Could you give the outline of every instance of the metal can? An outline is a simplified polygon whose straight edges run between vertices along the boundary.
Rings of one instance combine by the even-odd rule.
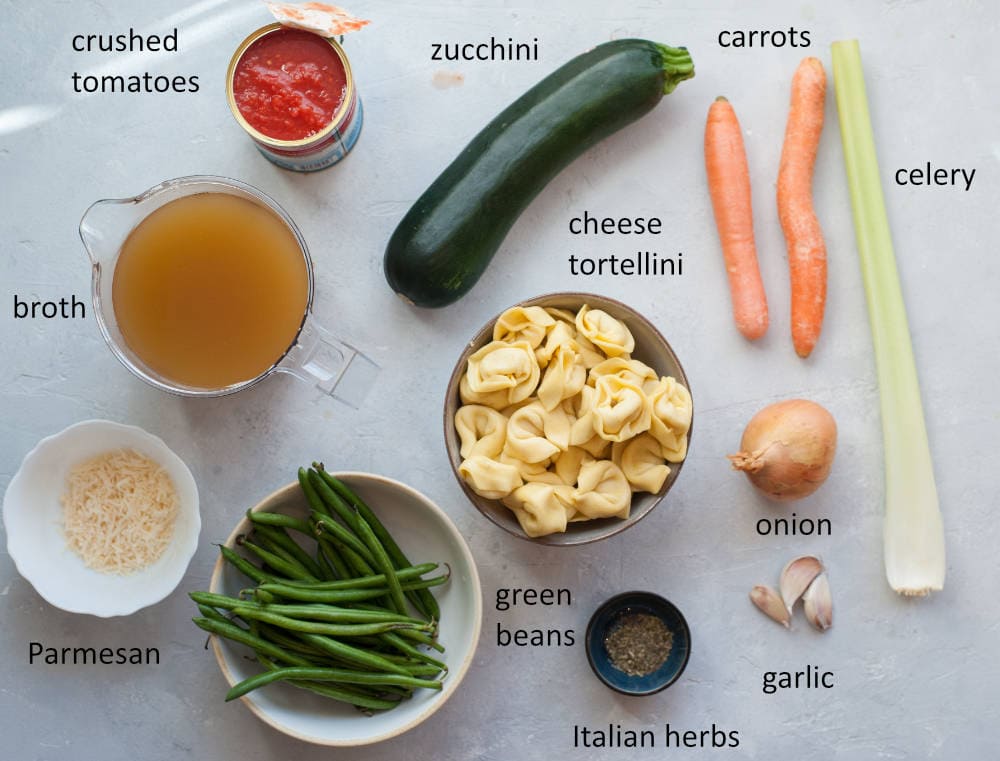
[[[348,59],[341,46],[331,38],[320,38],[330,45],[343,67],[346,80],[343,98],[330,123],[315,133],[304,138],[292,140],[278,139],[264,134],[249,123],[239,109],[234,90],[234,80],[238,65],[246,52],[257,42],[267,36],[286,29],[282,24],[274,23],[257,30],[247,37],[238,47],[229,64],[226,81],[227,99],[234,117],[255,143],[262,154],[276,165],[289,170],[303,172],[317,171],[329,167],[343,159],[354,145],[360,133],[363,121],[363,112]]]

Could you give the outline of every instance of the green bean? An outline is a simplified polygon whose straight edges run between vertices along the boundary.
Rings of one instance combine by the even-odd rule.
[[[407,675],[410,675],[402,666],[383,658],[379,655],[325,636],[304,632],[297,632],[296,636],[303,641],[316,647],[340,659],[361,667],[378,671]]]
[[[187,594],[196,604],[225,609],[230,610],[236,607],[246,604],[246,601],[234,597],[208,592],[191,592]]]
[[[314,559],[287,533],[283,527],[263,524],[255,524],[254,533],[269,538],[276,547],[280,548],[314,577],[318,579],[321,575],[319,567]]]
[[[414,628],[413,624],[394,622],[379,622],[355,624],[339,624],[311,621],[293,618],[268,611],[268,606],[255,606],[245,605],[233,609],[233,614],[247,620],[254,619],[290,630],[342,637],[362,636],[376,634],[380,634],[398,629],[405,629]]]
[[[372,710],[380,710],[387,711],[397,707],[400,701],[367,696],[355,690],[348,690],[343,688],[330,686],[323,683],[297,680],[292,680],[289,684],[338,701],[349,703],[359,708],[364,709],[367,714]]]
[[[277,627],[256,621],[262,638],[271,642],[288,651],[300,654],[315,661],[322,661],[324,665],[330,665],[332,658],[326,653],[312,646],[297,639],[290,633]]]
[[[247,517],[256,525],[264,525],[268,526],[294,530],[312,538],[313,536],[310,525],[307,520],[280,513],[265,511],[253,511],[252,509],[247,511]]]
[[[413,565],[371,508],[351,489],[343,482],[326,472],[322,464],[313,462],[313,465],[320,477],[331,489],[353,505],[369,525],[382,544],[397,569]],[[435,597],[428,590],[414,590],[411,594],[407,595],[417,608],[428,617],[436,620],[440,619],[440,609]]]
[[[232,565],[245,576],[259,583],[279,581],[279,577],[266,572],[254,565],[230,548],[223,545],[219,545],[220,551],[224,559]]]
[[[334,569],[340,580],[350,580],[352,575],[350,570],[343,559],[338,553],[335,548],[325,542],[317,540],[317,552],[327,559]]]
[[[242,540],[238,537],[237,542],[250,551],[276,571],[291,578],[316,580],[314,576],[294,563],[289,562],[288,560],[253,543],[243,537]]]
[[[229,619],[219,612],[214,607],[199,603],[197,606],[203,617],[222,623],[230,623]]]
[[[308,474],[309,481],[325,505],[336,513],[350,529],[357,533],[352,509],[337,495],[315,470],[310,470]]]
[[[380,635],[383,640],[397,648],[401,652],[414,658],[436,666],[443,670],[447,670],[447,665],[415,647],[405,640],[399,637],[395,633],[387,632]]]
[[[322,514],[329,515],[329,511],[317,493],[311,482],[308,472],[305,468],[300,467],[298,470],[298,481],[303,492],[311,509]]]
[[[320,604],[302,605],[272,604],[261,604],[234,597],[207,592],[190,592],[189,597],[198,604],[233,611],[238,616],[237,608],[250,609],[295,619],[303,619],[343,624],[397,624],[407,628],[418,627],[422,630],[426,630],[428,624],[418,619],[403,616],[387,611],[373,611],[343,608]],[[373,634],[379,632],[367,632]],[[258,589],[255,593],[262,591]]]
[[[442,686],[440,681],[426,680],[410,676],[379,674],[342,669],[305,667],[285,667],[252,676],[233,686],[226,695],[227,702],[240,697],[251,691],[276,681],[293,679],[312,681],[335,682],[345,684],[380,685],[421,688],[440,690]]]
[[[400,629],[397,633],[406,639],[412,640],[434,649],[441,653],[445,653],[445,648],[432,636],[425,632],[416,630],[408,630]]]
[[[322,539],[324,534],[328,532],[334,536],[343,544],[349,547],[369,563],[374,563],[375,559],[369,547],[353,533],[332,518],[318,513],[312,513],[315,524],[316,536]]]
[[[316,564],[320,571],[319,579],[321,583],[333,581],[341,578],[331,564],[327,556],[323,551],[323,544],[316,541],[316,549],[314,557]]]
[[[207,632],[244,644],[254,650],[259,650],[275,658],[293,665],[306,666],[312,665],[304,657],[288,652],[274,644],[257,636],[235,624],[227,623],[204,617],[196,617],[192,619],[195,624]]]
[[[391,605],[401,614],[405,614],[407,609],[405,600],[399,580],[396,575],[391,561],[385,550],[364,518],[356,512],[356,523],[359,534],[372,553],[375,567],[380,570],[386,579]]]
[[[297,639],[292,633],[258,621],[261,637],[272,642],[288,651],[298,653],[314,661],[321,658],[323,666],[351,667],[351,663],[341,658],[333,656],[321,649]],[[400,666],[412,676],[423,677],[434,677],[441,673],[443,669],[423,661],[417,661],[408,656],[396,653],[380,652],[378,656]],[[376,636],[370,640],[377,646],[385,646]],[[367,642],[370,638],[356,638],[351,641],[355,644],[363,639]]]
[[[348,567],[348,573],[351,578],[366,577],[375,575],[375,571],[364,558],[348,546],[339,541],[336,537],[331,534],[321,534],[319,538],[321,542],[327,543],[331,544],[344,559]]]
[[[393,612],[380,610],[372,611],[349,608],[345,608],[316,603],[303,605],[283,604],[270,604],[263,607],[266,611],[294,618],[335,623],[403,623],[417,626],[426,627],[427,623],[420,619],[400,615]]]
[[[284,547],[273,539],[273,538],[268,532],[268,527],[260,527],[254,526],[252,534],[244,536],[244,540],[251,539],[259,547],[273,554],[291,564],[300,570],[307,573],[315,578],[311,572],[304,566],[299,561],[295,556]]]
[[[332,685],[319,682],[314,682],[295,680],[289,680],[287,684],[336,700],[349,703],[362,710],[370,715],[372,710],[390,710],[397,705],[398,701],[388,700],[380,696],[371,694],[358,686]],[[273,671],[280,668],[258,653],[258,659],[268,670]]]
[[[266,604],[278,603],[280,599],[276,596],[259,588],[250,591],[254,600],[259,603]]]
[[[363,588],[379,586],[385,586],[385,576],[381,574],[334,581],[311,582],[296,580],[290,580],[281,583],[291,586],[330,590],[339,589],[346,589]],[[437,569],[439,564],[430,562],[396,570],[396,574],[400,581],[404,582],[419,578],[425,574]]]
[[[355,602],[361,602],[386,596],[389,590],[385,587],[356,589],[337,589],[333,590],[315,589],[285,585],[277,582],[270,582],[259,585],[258,589],[289,599],[307,602],[342,603]],[[448,575],[402,584],[403,591],[422,589],[443,584],[449,579]]]
[[[447,669],[443,670],[433,664],[421,663],[411,663],[409,664],[402,664],[413,676],[421,676],[434,677],[443,672],[447,675]]]

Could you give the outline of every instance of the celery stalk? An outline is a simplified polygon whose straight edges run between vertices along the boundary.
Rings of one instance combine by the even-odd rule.
[[[945,572],[945,548],[943,528],[906,313],[885,209],[858,43],[853,39],[832,44],[833,75],[857,241],[869,312],[879,387],[885,466],[884,561],[889,584],[899,594],[924,596],[943,587]]]

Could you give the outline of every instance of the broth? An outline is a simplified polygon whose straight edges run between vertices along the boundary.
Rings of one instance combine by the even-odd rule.
[[[120,251],[113,275],[113,308],[125,343],[151,371],[174,383],[205,389],[218,389],[255,379],[277,362],[295,339],[308,305],[309,281],[306,259],[292,230],[276,213],[259,203],[224,193],[201,193],[171,201],[150,214],[131,231]]]

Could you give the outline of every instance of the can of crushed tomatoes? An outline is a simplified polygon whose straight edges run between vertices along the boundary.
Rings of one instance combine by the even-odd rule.
[[[227,97],[233,115],[265,157],[282,168],[303,172],[317,171],[333,165],[345,157],[357,140],[363,121],[362,109],[346,54],[336,40],[276,23],[257,30],[242,42],[231,59],[226,79]]]

